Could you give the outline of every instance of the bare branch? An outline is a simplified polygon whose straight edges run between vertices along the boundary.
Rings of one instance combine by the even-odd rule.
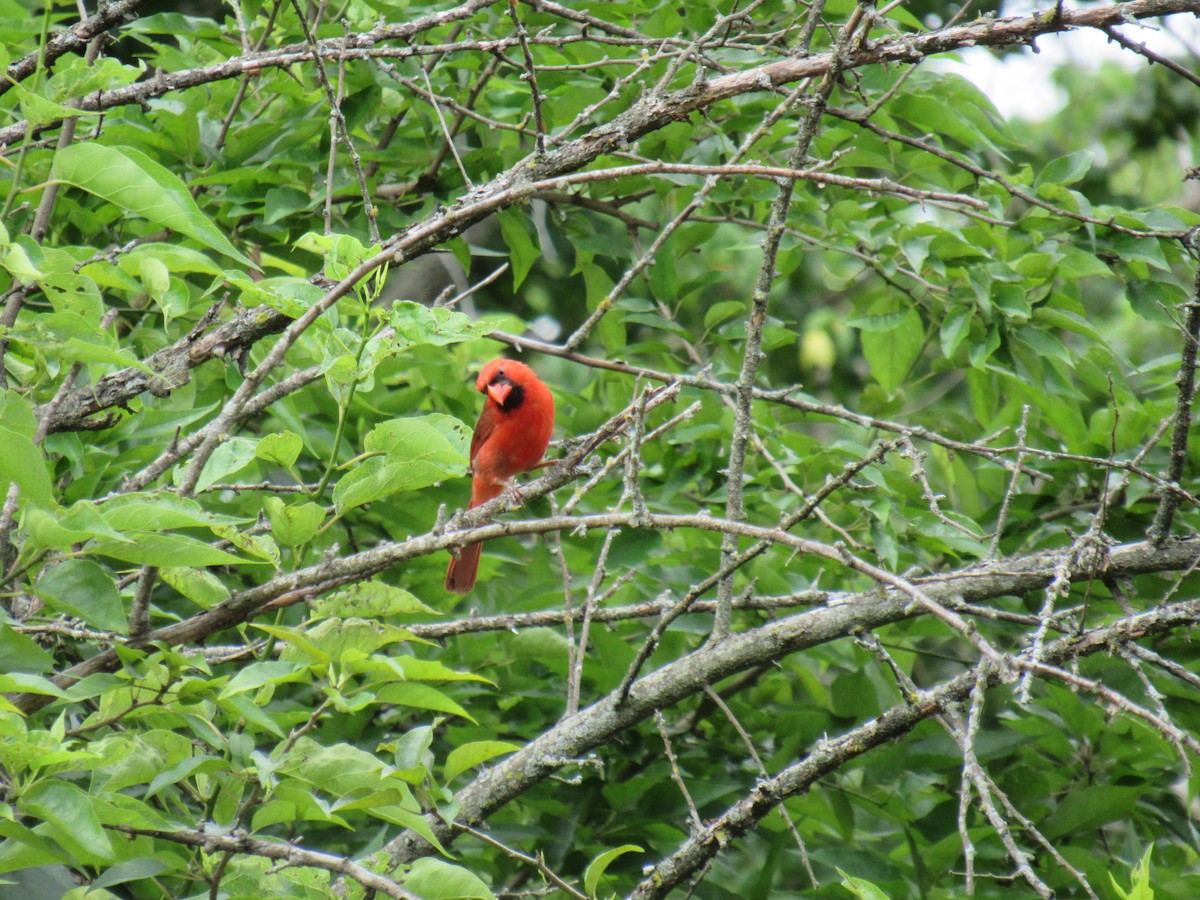
[[[219,852],[260,856],[294,866],[316,868],[346,876],[367,888],[398,900],[420,900],[417,896],[392,879],[380,875],[349,859],[296,846],[252,838],[247,835],[224,835],[189,829],[170,831],[137,828],[120,824],[105,824],[108,828],[129,835],[146,836],[201,849],[209,854]]]

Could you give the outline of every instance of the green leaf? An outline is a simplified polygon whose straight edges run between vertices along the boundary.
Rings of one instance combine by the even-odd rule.
[[[240,531],[230,526],[213,526],[212,530],[215,535],[228,541],[243,552],[269,563],[276,568],[280,567],[281,555],[277,544],[270,535],[256,535],[249,532]]]
[[[404,887],[424,900],[495,900],[494,895],[482,880],[468,870],[433,857],[424,857],[413,863],[403,881]]]
[[[270,519],[272,535],[281,543],[290,547],[297,547],[310,541],[316,534],[325,518],[325,509],[321,506],[311,502],[289,505],[279,498],[272,496],[264,499],[264,506]]]
[[[256,442],[250,438],[234,437],[218,446],[205,464],[195,488],[196,492],[201,492],[246,467],[256,458]],[[183,470],[179,468],[176,472],[181,475]]]
[[[382,618],[390,616],[405,616],[417,613],[439,615],[437,611],[423,603],[407,590],[377,581],[357,583],[346,589],[318,598],[313,605],[313,614],[318,617],[344,617]]]
[[[53,656],[41,648],[30,638],[13,630],[12,626],[6,622],[0,622],[0,673],[16,672],[37,673],[50,671],[54,662]]]
[[[93,111],[85,111],[72,107],[64,106],[30,90],[19,82],[9,79],[6,88],[14,92],[19,101],[22,117],[32,126],[45,125],[62,119],[80,116],[93,117],[100,113]]]
[[[212,756],[198,755],[184,758],[174,765],[158,773],[147,786],[145,796],[147,801],[165,788],[189,777],[198,770],[211,771],[220,771],[227,767],[227,762]]]
[[[160,226],[186,235],[250,268],[256,268],[252,262],[238,251],[219,228],[204,215],[181,180],[173,173],[133,147],[108,146],[89,141],[75,143],[56,152],[50,175],[52,180],[73,185]]]
[[[303,629],[254,623],[252,626],[283,642],[285,646],[280,658],[290,662],[299,661],[324,665],[331,661],[331,655]],[[312,634],[317,638],[323,637],[315,628]]]
[[[109,556],[122,561],[161,567],[198,567],[220,565],[240,565],[254,562],[234,555],[197,539],[177,534],[159,534],[144,532],[128,532],[127,537],[132,543],[105,538],[93,540],[85,548],[85,552],[100,556]]]
[[[92,863],[112,861],[113,848],[107,832],[101,824],[94,805],[95,800],[79,787],[59,781],[49,781],[36,784],[20,796],[19,808],[24,814],[36,817],[52,826],[52,836],[67,850],[77,855],[78,861]]]
[[[87,889],[89,894],[93,891],[97,891],[120,884],[152,878],[171,868],[165,861],[155,858],[142,858],[129,860],[105,869],[101,875],[90,883]]]
[[[162,531],[193,527],[210,528],[217,525],[236,525],[251,522],[252,518],[223,515],[209,511],[194,499],[182,498],[169,490],[158,493],[134,493],[116,496],[104,502],[102,508],[105,521],[117,531]]]
[[[513,285],[514,292],[519,289],[540,254],[538,247],[530,237],[526,227],[527,214],[521,209],[508,209],[498,213],[497,218],[500,224],[502,236],[509,249],[509,259],[512,267]]]
[[[229,589],[213,574],[202,569],[182,567],[167,567],[161,569],[159,574],[165,583],[202,608],[209,609],[227,599],[230,595]]]
[[[1122,900],[1154,900],[1155,894],[1150,879],[1150,861],[1154,846],[1149,845],[1138,863],[1131,872],[1131,886],[1128,892],[1122,889],[1111,872],[1108,873],[1113,888]]]
[[[606,851],[598,856],[587,866],[584,875],[584,882],[585,892],[591,897],[595,897],[599,881],[613,861],[628,853],[641,853],[645,851],[638,845],[626,844]]]
[[[1054,159],[1047,165],[1043,167],[1034,186],[1038,188],[1046,184],[1071,185],[1081,180],[1090,169],[1095,156],[1091,150],[1082,150]]]
[[[314,232],[308,232],[295,242],[298,247],[325,257],[325,275],[336,280],[341,280],[377,251],[378,247],[368,247],[351,234],[322,234]]]
[[[412,682],[388,684],[381,688],[377,695],[379,702],[421,709],[450,713],[466,719],[471,722],[475,721],[464,708],[442,692],[430,685]]]
[[[488,740],[471,742],[457,747],[448,754],[444,767],[444,781],[449,782],[463,772],[499,755],[514,752],[520,749],[518,745],[503,741]]]
[[[281,762],[280,770],[337,797],[358,789],[379,789],[388,777],[387,766],[377,757],[348,743],[339,743],[326,747],[307,736],[297,741],[292,751]]]
[[[707,309],[704,319],[704,326],[706,330],[710,330],[716,326],[737,316],[745,314],[746,304],[742,301],[729,300],[716,303]]]
[[[952,309],[942,322],[940,329],[940,342],[943,355],[949,358],[953,356],[958,347],[969,332],[971,323],[974,316],[974,308],[959,306]]]
[[[488,334],[493,328],[486,319],[477,323],[461,312],[440,307],[431,308],[412,301],[402,301],[394,304],[388,320],[389,325],[394,333],[387,349],[390,354],[394,355],[422,345],[441,346],[464,341]]]
[[[264,460],[277,463],[285,468],[289,468],[294,465],[302,449],[303,443],[300,436],[290,431],[285,431],[267,434],[260,439],[255,446],[254,451],[257,457]]]
[[[16,693],[25,692],[62,698],[67,696],[66,692],[54,684],[49,680],[38,675],[15,672],[0,675],[0,693]]]
[[[1097,828],[1110,822],[1124,820],[1134,811],[1142,791],[1140,787],[1105,784],[1076,788],[1064,796],[1058,806],[1042,825],[1043,833],[1049,838],[1056,838],[1064,835]]]
[[[112,575],[96,562],[84,559],[68,559],[52,567],[37,580],[33,590],[49,607],[79,618],[100,630],[122,632],[126,626],[126,613]]]
[[[417,490],[435,484],[447,477],[463,474],[468,461],[467,451],[469,444],[466,427],[461,421],[443,414],[432,414],[427,416],[396,419],[377,425],[366,438],[365,446],[368,451],[383,453],[350,470],[339,482],[334,491],[333,499],[339,515],[350,509],[399,492]]]
[[[32,440],[35,428],[32,413],[24,399],[14,391],[5,391],[0,397],[0,447],[4,448],[0,455],[0,482],[14,482],[20,487],[23,498],[39,506],[52,508],[55,504],[53,490],[45,459]]]
[[[222,699],[257,689],[269,684],[289,683],[304,680],[307,676],[307,666],[289,661],[269,660],[249,664],[241,668],[231,680],[224,686],[219,695]]]
[[[865,331],[862,337],[863,350],[875,379],[888,394],[894,394],[902,384],[913,364],[920,355],[924,341],[924,331],[920,317],[915,310],[911,309],[904,313],[898,324],[888,331]]]
[[[889,895],[873,884],[863,879],[850,877],[841,868],[837,868],[837,872],[842,878],[841,886],[843,887],[859,900],[890,900]]]
[[[391,664],[400,670],[407,681],[474,681],[489,684],[494,684],[483,676],[474,673],[454,670],[435,660],[430,660],[408,655],[396,655],[390,659]]]
[[[328,618],[302,632],[305,645],[317,648],[324,658],[339,660],[347,653],[354,653],[361,657],[368,655],[385,646],[414,640],[413,635],[407,630],[374,619],[356,618]]]

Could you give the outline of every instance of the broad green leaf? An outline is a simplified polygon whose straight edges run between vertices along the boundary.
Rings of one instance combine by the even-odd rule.
[[[284,431],[264,435],[255,446],[255,455],[261,459],[279,464],[288,469],[296,462],[302,449],[303,443],[300,436],[290,431]]]
[[[377,252],[380,248],[366,246],[353,235],[345,234],[322,234],[315,232],[308,232],[296,241],[296,246],[302,249],[308,250],[325,258],[325,273],[328,277],[338,280],[343,279],[363,262]]]
[[[378,702],[414,708],[450,713],[474,722],[474,718],[460,705],[441,691],[427,684],[409,682],[385,685],[377,693]]]
[[[281,556],[278,546],[270,535],[256,535],[246,531],[241,531],[231,526],[223,525],[212,526],[213,534],[228,541],[244,552],[261,560],[268,562],[276,568],[280,568]]]
[[[346,589],[318,598],[313,606],[313,614],[318,617],[343,617],[381,618],[391,616],[411,615],[416,613],[438,615],[437,611],[424,604],[407,590],[377,581],[357,583]]]
[[[437,661],[401,654],[391,658],[389,662],[401,672],[406,680],[415,681],[473,681],[489,684],[494,683],[483,676],[470,672],[463,672],[452,669]]]
[[[606,851],[597,856],[588,866],[584,874],[584,882],[585,892],[591,897],[595,897],[597,888],[600,880],[613,861],[628,853],[644,853],[643,847],[631,844],[626,844]]]
[[[201,492],[241,470],[254,461],[256,457],[256,442],[250,438],[234,437],[218,446],[205,464],[195,488],[196,492]],[[181,467],[177,472],[183,472]]]
[[[457,747],[447,755],[443,776],[445,781],[449,782],[462,773],[500,755],[514,752],[520,749],[518,745],[503,741],[489,741],[474,741]]]
[[[0,620],[0,673],[16,672],[29,673],[47,672],[52,668],[54,661],[53,656],[40,647],[29,637],[14,631],[11,625]]]
[[[258,281],[247,278],[229,279],[231,283],[241,290],[240,299],[243,306],[250,307],[265,306],[282,313],[290,318],[297,318],[318,302],[326,294],[322,288],[305,279],[292,276],[279,276]]]
[[[525,223],[528,217],[524,207],[500,211],[496,217],[499,222],[504,240],[509,249],[509,260],[512,267],[513,287],[514,291],[518,290],[535,262],[540,257],[540,252],[534,240],[530,237]]]
[[[316,787],[330,795],[339,797],[357,789],[377,789],[383,786],[387,778],[389,767],[375,756],[351,744],[343,743],[325,746],[308,737],[301,737],[292,750],[281,762],[279,770]]]
[[[72,144],[57,151],[51,169],[51,179],[77,187],[165,228],[190,236],[206,246],[235,260],[244,266],[253,268],[254,264],[237,250],[221,230],[199,208],[179,177],[135,148],[104,145],[89,141]]]
[[[101,824],[95,805],[96,801],[78,786],[59,781],[49,781],[37,784],[22,794],[19,800],[19,808],[25,814],[43,820],[52,826],[52,836],[66,849],[77,854],[80,862],[86,861],[92,864],[110,861],[113,856],[113,847],[108,834]]]
[[[851,877],[838,867],[837,872],[842,878],[841,886],[851,893],[858,900],[890,900],[889,895],[873,884],[863,879]]]
[[[290,505],[277,497],[271,496],[264,499],[264,506],[270,519],[272,535],[281,543],[290,547],[297,547],[310,541],[316,534],[325,518],[325,509],[316,503],[308,502]]]
[[[1083,150],[1056,158],[1043,167],[1034,186],[1039,187],[1045,184],[1053,184],[1068,185],[1076,183],[1082,179],[1091,168],[1095,155],[1091,150]]]
[[[962,306],[953,308],[942,322],[940,329],[940,337],[942,354],[948,358],[953,356],[958,347],[969,332],[974,313],[973,308]]]
[[[111,526],[91,501],[78,501],[68,511],[51,511],[35,508],[29,510],[24,517],[24,523],[31,545],[43,548],[51,548],[66,551],[75,543],[81,543],[95,537],[107,537],[119,542],[131,542],[124,534]]]
[[[20,243],[9,242],[6,234],[0,242],[0,267],[22,281],[31,282],[37,281],[43,277],[43,273],[30,257],[28,253]]]
[[[49,472],[41,452],[34,444],[32,439],[35,427],[32,414],[26,401],[14,391],[5,391],[0,397],[0,447],[4,448],[0,455],[0,482],[15,482],[20,487],[23,497],[31,503],[44,507],[53,507],[55,503]]]
[[[402,301],[394,304],[387,321],[394,332],[388,352],[394,355],[422,345],[441,346],[464,341],[488,334],[494,328],[487,317],[477,323],[461,312],[440,307],[431,308],[412,301]]]
[[[383,647],[412,640],[413,636],[409,631],[386,623],[367,618],[328,618],[305,630],[305,639],[320,648],[320,652],[332,659],[340,659],[348,652],[364,655],[368,655]]]
[[[228,599],[230,591],[217,576],[203,569],[180,567],[168,567],[160,569],[159,574],[165,583],[202,608],[208,609]]]
[[[103,56],[93,61],[80,56],[67,56],[55,63],[53,75],[46,86],[61,101],[102,90],[111,90],[134,82],[144,73],[144,66],[123,64],[115,58]]]
[[[152,493],[134,493],[119,495],[108,500],[101,507],[105,520],[118,531],[162,531],[193,527],[210,528],[216,525],[235,525],[248,523],[254,518],[232,516],[211,512],[194,499],[181,497],[170,491]]]
[[[920,317],[915,310],[909,309],[895,327],[887,331],[865,331],[862,337],[863,350],[873,375],[885,392],[892,395],[901,387],[913,364],[919,358],[924,342],[924,331]]]
[[[220,697],[225,698],[257,689],[266,685],[295,682],[307,677],[307,665],[281,660],[268,660],[249,664],[240,669],[221,691]]]
[[[217,702],[222,709],[230,712],[237,717],[245,721],[247,729],[252,731],[256,728],[261,732],[273,735],[277,738],[284,739],[287,735],[265,710],[257,705],[252,698],[243,693],[239,693],[231,696],[219,698]]]
[[[213,756],[203,755],[198,755],[184,758],[174,765],[156,775],[146,788],[145,798],[149,799],[165,788],[189,777],[198,771],[220,771],[228,767],[228,763]]]
[[[438,483],[445,478],[462,474],[467,463],[468,438],[465,425],[455,418],[440,413],[424,416],[389,420],[375,427],[367,437],[365,443],[366,450],[383,454],[372,458],[352,469],[340,480],[334,491],[334,503],[340,515],[353,508],[400,492],[416,490]]]
[[[255,562],[239,557],[197,539],[177,534],[164,534],[130,531],[126,535],[130,543],[106,538],[93,540],[84,548],[85,552],[99,556],[109,556],[122,561],[161,567],[198,567],[220,565],[242,565]]]
[[[112,575],[94,561],[85,559],[68,559],[50,568],[38,579],[32,590],[50,607],[76,617],[101,630],[123,632],[126,626],[126,612]]]
[[[855,328],[867,333],[891,333],[901,326],[912,311],[907,310],[899,312],[851,317],[845,320],[845,324],[849,327]]]
[[[5,87],[14,92],[19,101],[22,117],[32,126],[45,125],[59,120],[78,116],[93,117],[99,114],[94,111],[81,111],[80,109],[59,104],[42,95],[30,90],[19,82],[9,79]]]
[[[466,869],[433,857],[424,857],[414,862],[403,879],[404,887],[425,900],[495,900],[495,896],[478,876]]]
[[[59,697],[66,697],[65,691],[54,684],[49,680],[38,675],[15,672],[11,672],[4,674],[0,674],[0,693],[15,693],[24,692]]]
[[[116,885],[153,878],[172,868],[166,861],[156,858],[143,858],[124,861],[105,869],[99,877],[90,882],[88,892],[99,891]]]
[[[1043,823],[1042,831],[1049,838],[1055,838],[1085,829],[1094,829],[1111,822],[1125,820],[1137,804],[1141,791],[1141,787],[1105,784],[1077,788],[1063,797],[1054,811]]]
[[[252,626],[284,642],[285,646],[280,658],[290,662],[298,660],[306,663],[327,664],[331,661],[330,655],[302,629],[254,623]]]
[[[722,323],[740,315],[744,315],[746,310],[746,302],[729,300],[717,303],[708,308],[705,314],[704,321],[705,329],[711,329]]]

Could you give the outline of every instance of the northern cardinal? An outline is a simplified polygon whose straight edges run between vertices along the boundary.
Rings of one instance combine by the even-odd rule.
[[[555,408],[551,392],[529,367],[522,363],[499,357],[486,364],[477,379],[475,388],[485,395],[484,405],[474,431],[470,449],[472,492],[468,509],[476,507],[501,494],[514,476],[538,467],[548,446],[553,428]],[[464,546],[457,557],[450,561],[445,581],[446,590],[461,594],[470,593],[476,581],[482,543],[477,542]]]

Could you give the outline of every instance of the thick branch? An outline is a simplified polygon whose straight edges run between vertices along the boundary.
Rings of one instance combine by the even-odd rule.
[[[124,407],[141,393],[149,391],[156,396],[165,396],[188,382],[191,369],[213,358],[238,357],[265,336],[282,331],[291,320],[265,305],[241,311],[231,319],[205,334],[198,327],[180,340],[148,357],[143,364],[147,368],[130,367],[103,377],[93,385],[86,385],[71,391],[54,409],[48,404],[38,410],[39,419],[48,414],[47,433],[105,428],[115,423],[111,418],[93,419],[94,414],[116,407]]]

